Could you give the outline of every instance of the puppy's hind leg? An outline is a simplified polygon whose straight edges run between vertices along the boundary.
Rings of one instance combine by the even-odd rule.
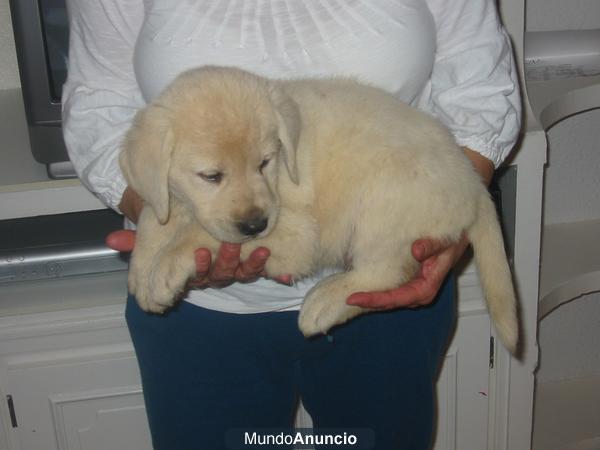
[[[416,270],[417,264],[411,254],[411,242],[388,241],[384,240],[376,241],[368,238],[353,243],[352,268],[348,271],[332,275],[319,282],[308,294],[301,310],[299,320],[299,327],[305,336],[310,336],[326,332],[335,325],[341,324],[369,310],[361,307],[346,304],[346,299],[352,294],[356,292],[387,290],[398,286],[412,277]]]

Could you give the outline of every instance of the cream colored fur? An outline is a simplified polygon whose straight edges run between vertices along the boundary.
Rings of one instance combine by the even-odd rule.
[[[418,266],[411,254],[411,242],[423,237],[456,241],[465,230],[472,241],[491,317],[504,344],[514,352],[518,336],[515,295],[494,207],[477,173],[447,130],[430,117],[407,106],[382,91],[347,80],[272,81],[232,68],[209,67],[192,70],[180,76],[157,100],[138,114],[121,155],[121,166],[128,182],[148,203],[141,214],[129,278],[129,288],[145,311],[161,312],[173,305],[195,272],[194,250],[203,246],[216,253],[220,241],[241,242],[244,256],[260,245],[272,250],[265,269],[270,276],[292,274],[296,280],[326,267],[337,267],[341,271],[322,280],[308,293],[300,313],[299,327],[306,336],[322,333],[367,311],[344,302],[353,292],[391,289],[410,279]],[[238,224],[260,216],[269,219],[266,229],[252,238],[240,232]]]

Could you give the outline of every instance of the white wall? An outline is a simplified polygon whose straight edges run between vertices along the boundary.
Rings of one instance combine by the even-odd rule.
[[[549,165],[546,172],[545,188],[544,219],[549,224],[596,219],[600,218],[600,110],[594,110],[569,118],[559,123],[548,131],[549,149]]]
[[[595,110],[566,119],[548,131],[549,145],[549,165],[546,171],[544,208],[544,221],[549,224],[595,219],[600,219],[600,110]],[[590,294],[554,311],[540,323],[539,336],[541,355],[538,377],[539,382],[554,381],[587,376],[600,373],[600,294]],[[527,30],[535,31],[600,28],[600,0],[527,0]]]
[[[9,0],[0,0],[0,89],[8,89],[20,87],[14,43],[13,33],[10,16]]]
[[[600,334],[598,330],[600,318],[600,297],[596,295],[589,295],[564,305],[546,317],[540,324],[539,337],[541,345],[540,369],[537,375],[537,380],[541,383],[574,379],[600,373],[600,351]]]
[[[528,31],[539,31],[560,30],[579,29],[598,28],[600,17],[600,2],[597,0],[526,0],[527,8],[527,27]]]

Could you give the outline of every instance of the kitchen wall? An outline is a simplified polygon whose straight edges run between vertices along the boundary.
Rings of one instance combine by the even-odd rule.
[[[0,89],[10,89],[20,87],[19,74],[18,76],[17,62],[15,53],[13,33],[10,17],[9,0],[0,0]]]
[[[592,29],[600,27],[600,2],[597,0],[526,0],[527,28],[530,31],[562,30],[577,29]]]
[[[546,171],[544,213],[545,223],[550,224],[600,219],[600,126],[600,110],[594,110],[565,119],[548,131],[549,149],[549,164]],[[541,321],[539,333],[541,355],[538,382],[557,381],[600,374],[600,294],[591,294],[559,308]],[[538,31],[600,28],[600,2],[596,0],[527,0],[527,30]]]

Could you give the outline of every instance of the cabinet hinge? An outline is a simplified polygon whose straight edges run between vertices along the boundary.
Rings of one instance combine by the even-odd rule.
[[[489,368],[492,369],[494,368],[495,356],[495,340],[493,336],[490,336],[489,358]]]
[[[11,395],[6,395],[7,405],[8,407],[11,424],[13,428],[17,428],[18,426],[14,404],[13,399]]]

